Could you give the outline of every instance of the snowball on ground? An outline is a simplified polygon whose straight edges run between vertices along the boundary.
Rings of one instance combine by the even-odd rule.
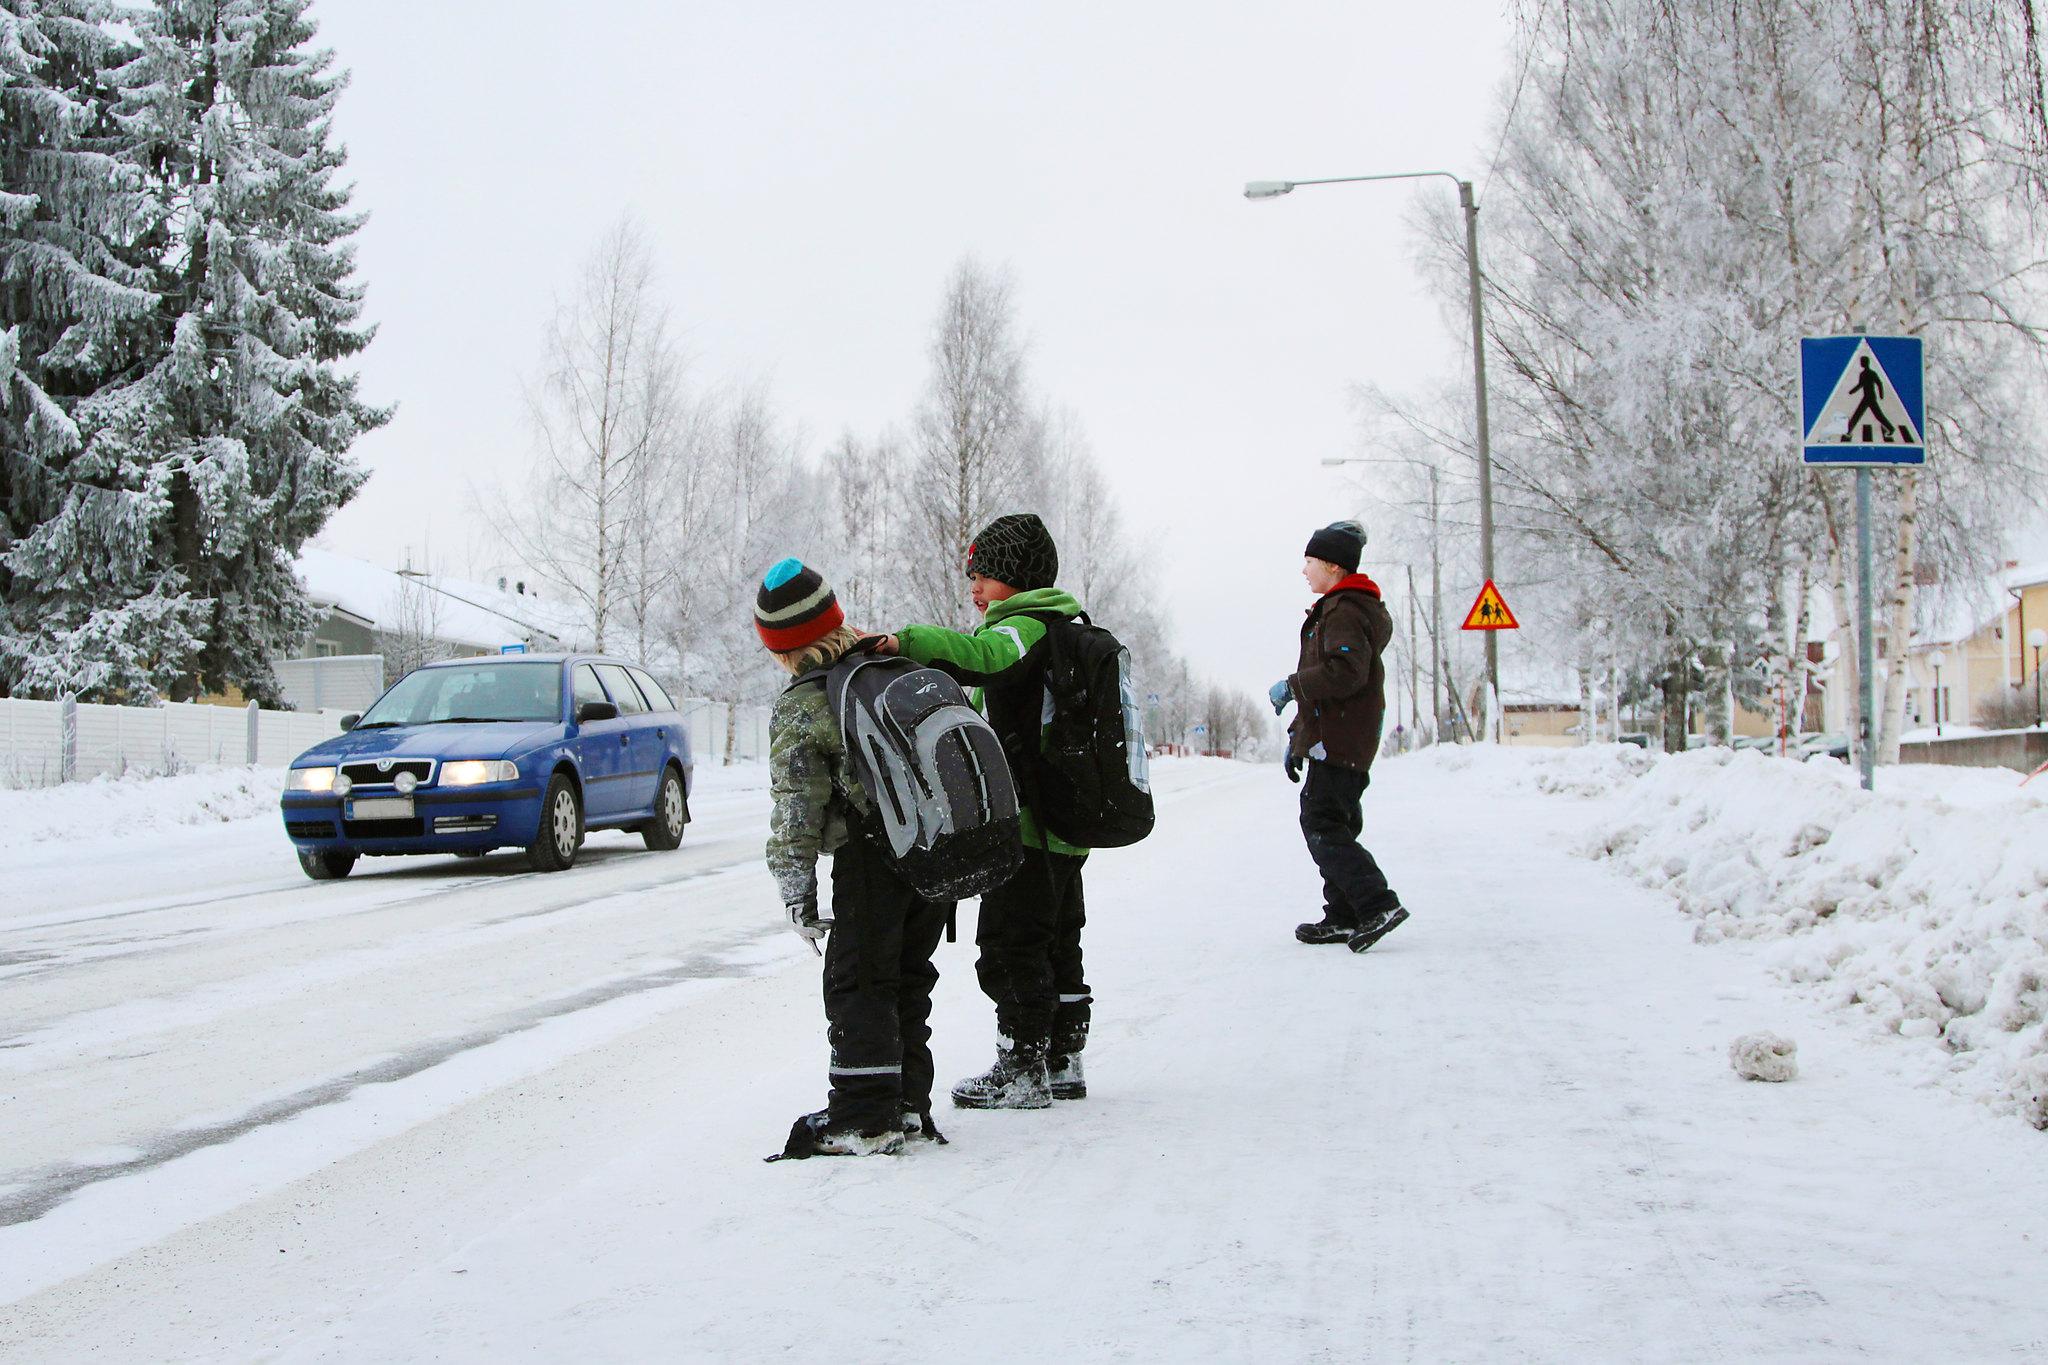
[[[1730,1044],[1729,1053],[1731,1066],[1743,1079],[1773,1082],[1787,1082],[1797,1076],[1797,1043],[1769,1031],[1741,1035]]]

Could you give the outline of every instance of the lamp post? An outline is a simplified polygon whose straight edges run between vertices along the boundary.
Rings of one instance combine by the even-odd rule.
[[[2043,726],[2042,682],[2041,677],[2041,656],[2044,646],[2048,646],[2048,631],[2041,628],[2034,628],[2027,633],[2027,642],[2034,652],[2034,678],[2036,697],[2036,718],[2034,723],[2037,728]]]
[[[1946,662],[1944,653],[1937,649],[1927,657],[1934,674],[1933,693],[1933,706],[1936,734],[1938,739],[1942,732],[1943,696],[1941,686],[1941,671]]]
[[[1441,736],[1443,721],[1439,668],[1442,661],[1441,576],[1439,531],[1439,472],[1434,464],[1411,457],[1368,457],[1341,456],[1324,458],[1321,463],[1327,467],[1366,463],[1407,464],[1428,469],[1430,486],[1430,519],[1431,595],[1430,622],[1432,651],[1431,670],[1433,734]]]
[[[1444,177],[1457,185],[1464,215],[1474,370],[1477,453],[1479,475],[1482,576],[1489,582],[1495,578],[1492,479],[1480,270],[1477,252],[1477,207],[1472,183],[1447,171],[1427,171],[1290,181],[1250,181],[1244,187],[1245,198],[1255,200],[1278,198],[1301,186]],[[1497,715],[1500,703],[1497,632],[1486,631],[1485,652],[1491,711]]]

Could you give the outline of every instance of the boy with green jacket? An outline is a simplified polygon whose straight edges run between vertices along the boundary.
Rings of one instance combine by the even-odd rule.
[[[1038,515],[999,516],[975,539],[966,564],[973,602],[985,620],[972,634],[926,625],[907,626],[879,647],[941,670],[976,690],[975,698],[1000,738],[1018,783],[1027,858],[1012,881],[982,897],[977,923],[977,980],[996,1006],[999,1050],[993,1067],[952,1087],[953,1102],[963,1108],[1045,1108],[1055,1099],[1081,1099],[1086,1093],[1080,1058],[1089,1028],[1092,997],[1085,982],[1080,937],[1086,921],[1081,872],[1089,850],[1065,842],[1040,826],[1031,809],[1045,720],[1045,641],[1049,620],[1070,619],[1083,611],[1080,602],[1054,586],[1058,565],[1056,546]]]

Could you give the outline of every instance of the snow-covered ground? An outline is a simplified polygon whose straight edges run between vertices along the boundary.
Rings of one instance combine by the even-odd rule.
[[[1385,763],[1367,797],[1368,833],[1416,917],[1365,957],[1291,940],[1316,891],[1278,770],[1196,760],[1161,765],[1162,825],[1151,841],[1091,861],[1089,955],[1098,1006],[1088,1100],[1037,1113],[940,1113],[952,1145],[895,1158],[763,1164],[795,1115],[822,1100],[824,1055],[814,957],[786,930],[759,855],[766,810],[758,769],[707,775],[683,849],[647,855],[627,836],[600,835],[576,870],[538,878],[511,858],[366,862],[344,883],[305,882],[263,797],[254,817],[181,824],[170,786],[101,794],[72,834],[0,845],[0,1360],[758,1359],[1591,1360],[2021,1359],[2048,1356],[2048,1160],[2004,1074],[2023,1049],[2028,989],[1999,979],[1999,953],[2048,948],[2035,884],[2042,807],[1996,775],[1894,771],[1874,802],[1826,769],[1744,756],[1444,750]],[[942,1081],[985,1064],[992,1034],[966,942],[942,948],[936,1043]],[[1898,1036],[1861,972],[1899,994],[1901,1025],[1935,1017],[1907,990],[1949,954],[1977,965],[1986,1003]],[[1765,1029],[1797,1041],[1799,1078],[1779,1086],[1736,1079],[1729,1042]],[[1831,975],[1816,983],[1797,967],[1817,948]]]

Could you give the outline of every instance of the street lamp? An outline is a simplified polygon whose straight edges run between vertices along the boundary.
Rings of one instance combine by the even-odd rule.
[[[2042,687],[2041,674],[2041,654],[2044,646],[2048,646],[2048,630],[2036,628],[2028,632],[2027,641],[2034,653],[2034,677],[2036,697],[2036,718],[2034,724],[2038,728],[2043,725]]]
[[[1430,477],[1431,629],[1432,658],[1431,669],[1433,733],[1440,736],[1443,728],[1442,697],[1439,667],[1443,658],[1441,604],[1441,575],[1439,534],[1439,472],[1434,464],[1414,457],[1378,457],[1339,456],[1322,458],[1324,467],[1337,467],[1349,464],[1373,463],[1408,464],[1427,469]]]
[[[1479,476],[1482,577],[1489,582],[1495,578],[1491,459],[1480,273],[1477,251],[1477,208],[1472,183],[1446,171],[1426,171],[1292,181],[1248,181],[1243,189],[1246,199],[1259,200],[1278,198],[1301,186],[1428,178],[1448,178],[1457,185],[1465,221],[1469,298],[1472,333]],[[1487,631],[1485,635],[1486,671],[1491,696],[1490,709],[1497,718],[1500,705],[1497,632]]]
[[[1929,654],[1928,661],[1934,673],[1933,694],[1933,707],[1937,739],[1941,736],[1942,707],[1941,671],[1946,662],[1945,654],[1940,649]]]

